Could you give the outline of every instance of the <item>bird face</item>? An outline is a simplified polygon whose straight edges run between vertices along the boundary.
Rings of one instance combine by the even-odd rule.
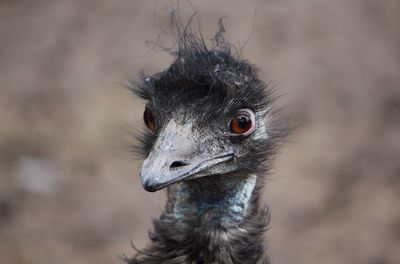
[[[157,121],[157,117],[151,111],[149,105],[144,112],[144,121],[149,131],[157,135],[152,149],[147,158],[143,163],[140,176],[144,187],[147,191],[155,191],[163,188],[171,184],[184,180],[220,174],[224,174],[239,170],[238,160],[250,151],[246,145],[247,142],[252,141],[252,137],[257,128],[257,122],[255,113],[249,109],[241,109],[230,115],[224,115],[211,121],[210,120],[205,124],[200,120],[194,116],[184,116],[184,113],[173,113],[169,119],[163,122]],[[163,124],[160,128],[156,128],[156,123]]]
[[[143,163],[140,175],[143,186],[147,191],[156,191],[177,182],[216,175],[230,174],[234,172],[255,173],[263,168],[264,161],[267,161],[274,147],[272,124],[266,124],[270,110],[271,96],[265,84],[257,78],[255,71],[247,62],[235,60],[231,55],[223,52],[212,52],[203,50],[180,57],[165,71],[150,77],[144,77],[140,86],[133,91],[148,102],[142,116],[147,129],[139,141],[143,143],[140,147],[146,158]]]

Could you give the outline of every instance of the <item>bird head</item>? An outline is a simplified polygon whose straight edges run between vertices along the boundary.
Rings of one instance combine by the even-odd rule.
[[[256,173],[266,169],[270,157],[276,148],[277,138],[281,133],[275,121],[276,111],[273,106],[272,89],[258,78],[256,68],[246,61],[236,58],[226,51],[214,49],[209,50],[203,46],[193,46],[180,50],[171,66],[166,70],[151,76],[142,75],[141,81],[133,88],[134,92],[146,101],[143,117],[146,129],[139,139],[141,152],[145,157],[140,174],[143,187],[148,191],[157,191],[174,183],[218,175],[232,175],[236,173]]]

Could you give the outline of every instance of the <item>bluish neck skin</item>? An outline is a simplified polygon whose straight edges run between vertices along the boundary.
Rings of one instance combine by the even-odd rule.
[[[174,217],[179,221],[189,221],[198,222],[202,217],[211,220],[216,220],[216,222],[222,222],[231,224],[240,223],[245,215],[254,189],[256,185],[256,175],[234,175],[226,174],[224,175],[214,175],[201,178],[180,183],[176,188],[175,199],[172,210]]]

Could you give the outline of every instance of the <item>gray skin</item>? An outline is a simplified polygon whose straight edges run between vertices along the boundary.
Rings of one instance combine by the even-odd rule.
[[[229,129],[229,123],[232,117],[227,117],[222,120],[217,120],[213,123],[205,125],[201,125],[199,120],[194,117],[188,118],[182,114],[176,113],[162,126],[151,151],[147,158],[143,163],[140,175],[143,186],[147,191],[156,191],[174,183],[184,180],[198,178],[218,174],[224,174],[238,170],[235,160],[246,154],[246,148],[241,144],[233,144],[228,137],[249,137],[259,126],[263,131],[265,127],[263,120],[256,120],[256,115],[250,109],[243,109],[238,112],[246,112],[251,115],[254,125],[246,134],[240,135],[232,133]],[[257,117],[263,117],[259,113]],[[254,137],[260,134],[255,133]]]
[[[215,132],[211,133],[204,131],[194,131],[193,123],[180,124],[172,118],[162,130],[155,143],[153,149],[143,164],[140,175],[143,186],[147,191],[156,191],[169,185],[183,180],[217,174],[224,174],[236,170],[234,159],[235,152],[232,146],[227,147],[221,144],[220,141],[215,139]]]

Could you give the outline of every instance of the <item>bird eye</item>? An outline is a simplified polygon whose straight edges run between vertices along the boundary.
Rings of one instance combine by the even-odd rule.
[[[246,136],[253,132],[255,129],[255,115],[252,111],[248,109],[243,109],[245,110],[241,110],[241,112],[230,121],[229,127],[232,134],[237,135],[241,135]]]
[[[153,113],[148,107],[146,107],[144,112],[143,117],[144,122],[149,130],[150,130],[154,133],[156,129],[155,121]]]

